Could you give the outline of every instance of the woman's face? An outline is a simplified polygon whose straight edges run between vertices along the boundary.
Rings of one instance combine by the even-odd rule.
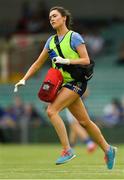
[[[53,29],[57,29],[60,28],[64,23],[65,25],[66,17],[65,15],[64,18],[58,10],[52,10],[49,15],[50,23],[53,28]]]

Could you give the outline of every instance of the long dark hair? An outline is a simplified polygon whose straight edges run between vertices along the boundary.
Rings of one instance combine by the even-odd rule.
[[[70,29],[72,24],[72,17],[70,12],[66,9],[60,6],[55,6],[51,8],[50,11],[50,12],[54,10],[57,10],[62,16],[63,17],[67,16],[66,17],[66,25],[68,29]]]

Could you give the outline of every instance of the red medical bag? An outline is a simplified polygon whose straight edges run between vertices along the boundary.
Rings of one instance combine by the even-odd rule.
[[[52,68],[50,68],[47,73],[44,80],[38,93],[38,95],[39,99],[46,102],[50,102],[54,101],[55,98],[61,86],[63,81],[63,77],[61,73],[58,69]]]

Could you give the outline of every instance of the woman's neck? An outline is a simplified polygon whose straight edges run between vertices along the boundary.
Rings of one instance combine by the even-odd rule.
[[[70,30],[66,27],[59,27],[61,28],[57,29],[57,35],[59,36],[63,36]]]

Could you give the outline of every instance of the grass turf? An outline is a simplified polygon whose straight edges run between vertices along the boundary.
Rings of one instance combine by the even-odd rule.
[[[55,161],[58,157],[60,155],[61,147],[58,145],[43,144],[39,145],[2,145],[1,143],[0,148],[0,179],[124,179],[124,167],[123,169],[124,162],[123,153],[124,145],[119,145],[117,146],[118,148],[116,164],[113,170],[109,170],[107,169],[103,159],[104,154],[103,153],[99,148],[92,154],[87,154],[85,146],[78,145],[75,149],[77,156],[77,157],[71,161],[65,164],[59,166],[55,165]]]

